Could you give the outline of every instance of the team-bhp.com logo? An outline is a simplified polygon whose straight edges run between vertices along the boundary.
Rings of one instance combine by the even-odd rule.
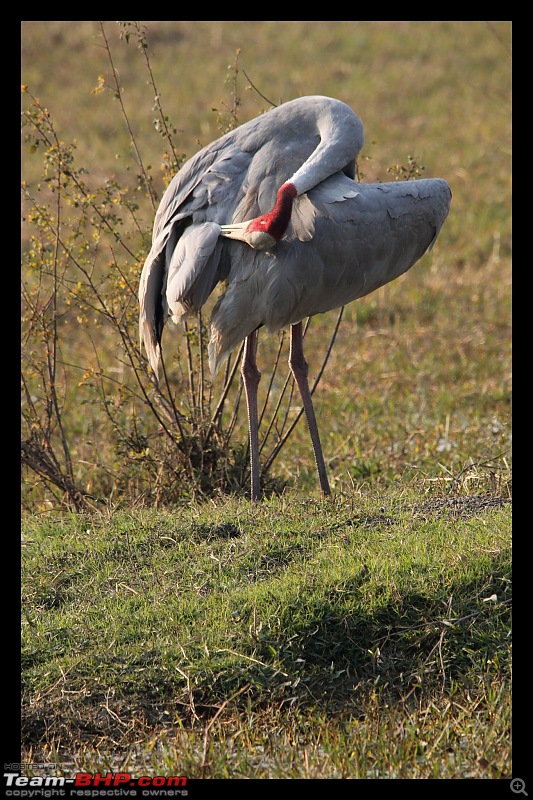
[[[5,795],[9,797],[31,798],[42,797],[95,797],[99,796],[126,797],[140,796],[145,797],[184,797],[188,796],[187,778],[183,776],[143,776],[136,778],[126,772],[100,774],[80,772],[71,778],[48,776],[27,777],[15,772],[4,772],[5,788]]]

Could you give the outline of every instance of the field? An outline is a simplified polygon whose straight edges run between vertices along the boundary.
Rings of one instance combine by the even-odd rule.
[[[511,778],[511,678],[511,25],[507,22],[145,22],[141,26],[91,22],[26,22],[22,23],[23,141],[23,443],[22,762],[50,764],[46,770],[28,767],[25,774],[120,771],[194,778]],[[346,308],[314,399],[334,497],[321,500],[304,420],[275,448],[300,410],[285,384],[286,339],[260,334],[264,501],[248,502],[246,422],[237,375],[215,425],[210,422],[223,388],[220,377],[211,384],[201,369],[203,325],[164,333],[169,383],[158,395],[136,347],[136,289],[158,200],[178,164],[226,130],[282,101],[306,94],[327,94],[345,100],[364,121],[366,142],[357,166],[363,182],[441,176],[452,186],[452,209],[433,251],[403,277]],[[332,312],[313,319],[306,337],[311,382],[318,373],[338,315]],[[158,409],[172,409],[174,427]],[[278,350],[281,363],[270,381]]]

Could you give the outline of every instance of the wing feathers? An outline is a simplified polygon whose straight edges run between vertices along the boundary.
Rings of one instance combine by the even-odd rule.
[[[200,225],[192,225],[186,229],[175,246],[168,270],[168,278],[166,292],[168,306],[174,322],[179,322],[184,314],[197,310],[204,304],[212,290],[216,277],[222,243],[220,239],[220,225],[213,222],[207,222]]]

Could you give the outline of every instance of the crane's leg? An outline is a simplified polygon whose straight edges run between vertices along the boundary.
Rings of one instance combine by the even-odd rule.
[[[308,382],[308,365],[303,354],[303,344],[302,321],[291,326],[289,363],[300,392],[312,442],[321,490],[324,495],[330,495],[331,493],[326,471],[313,404]]]
[[[261,498],[259,460],[257,392],[261,374],[256,365],[256,355],[258,340],[258,331],[256,330],[246,338],[241,371],[244,383],[247,402],[249,430],[251,478],[251,501],[257,501]]]

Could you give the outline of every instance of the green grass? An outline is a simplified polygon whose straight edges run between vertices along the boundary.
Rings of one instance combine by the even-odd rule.
[[[339,497],[325,504],[292,497],[274,498],[253,508],[245,500],[177,512],[130,512],[24,524],[23,646],[24,736],[27,747],[45,732],[49,760],[53,742],[61,742],[62,754],[76,748],[80,769],[121,762],[135,741],[137,766],[193,777],[458,777],[484,775],[477,761],[485,759],[494,771],[509,772],[509,694],[510,512],[504,501],[492,505],[487,494],[443,505],[432,500],[419,506],[415,492],[371,498]],[[392,731],[401,731],[398,749],[389,747]],[[155,746],[138,746],[139,733]]]
[[[147,441],[147,459],[161,436],[138,396],[121,392],[133,381],[119,341],[78,301],[61,309],[58,373],[59,402],[77,484],[93,494],[100,510],[92,515],[63,513],[29,470],[23,475],[23,761],[53,763],[58,774],[128,769],[135,774],[184,774],[192,778],[313,778],[317,777],[486,778],[511,777],[510,560],[511,414],[511,257],[510,22],[146,22],[152,67],[165,111],[177,129],[178,150],[189,156],[219,135],[230,114],[235,50],[239,53],[239,121],[244,122],[267,107],[243,75],[275,102],[314,92],[342,98],[363,118],[367,140],[358,165],[365,181],[392,179],[388,169],[415,157],[425,177],[444,177],[453,189],[452,209],[434,249],[405,276],[346,308],[330,360],[314,399],[334,498],[321,503],[306,425],[301,421],[271,471],[285,490],[252,507],[244,497],[216,495],[200,504],[176,481],[176,504],[156,510],[155,477],[147,481],[137,441]],[[115,179],[139,205],[135,224],[121,203],[122,232],[136,256],[122,261],[113,237],[104,235],[87,248],[87,267],[114,281],[118,263],[134,285],[126,313],[137,316],[134,294],[154,212],[139,184],[131,143],[112,92],[93,93],[101,74],[110,87],[110,68],[97,22],[24,22],[22,26],[22,82],[50,110],[62,141],[76,140],[76,163],[93,191]],[[164,188],[163,140],[152,126],[154,98],[136,42],[119,41],[119,26],[105,24],[137,143],[160,196]],[[43,149],[23,140],[23,177],[34,198],[56,200],[42,176]],[[313,318],[305,344],[312,381],[336,319],[332,313]],[[263,402],[279,339],[261,333],[258,357]],[[180,374],[172,360],[181,340],[178,332],[166,330],[163,343],[171,368],[176,405],[182,410]],[[246,415],[241,413],[231,444],[238,452],[246,443]],[[118,388],[103,410],[96,374]],[[80,275],[66,257],[64,284],[75,289]],[[30,331],[22,353],[38,352],[41,339]],[[24,251],[34,230],[26,217],[23,229]],[[109,416],[132,436],[121,440]]]

